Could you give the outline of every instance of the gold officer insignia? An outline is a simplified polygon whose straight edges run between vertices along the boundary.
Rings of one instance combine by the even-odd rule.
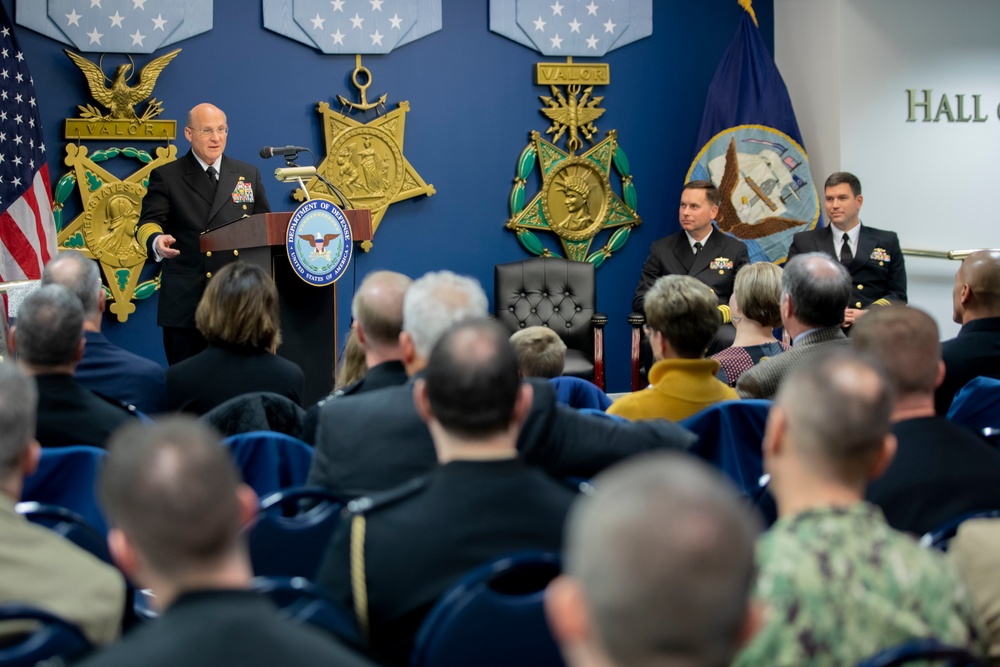
[[[436,193],[433,184],[427,184],[402,153],[406,114],[410,108],[408,102],[402,100],[392,112],[385,113],[386,93],[370,104],[367,100],[367,90],[372,80],[370,71],[361,65],[361,59],[358,55],[352,81],[359,92],[360,102],[351,102],[342,96],[336,96],[342,106],[339,112],[331,109],[327,102],[319,102],[317,109],[322,117],[327,153],[316,170],[338,188],[352,207],[371,209],[373,233],[377,230],[389,206],[395,203],[422,195],[430,196]],[[305,184],[310,197],[327,199],[339,203],[338,198],[316,177]],[[345,114],[345,110],[376,111],[378,117],[367,123],[358,122]],[[297,201],[305,201],[305,194],[298,188],[293,195]],[[370,240],[360,244],[367,253],[373,245]]]
[[[560,256],[543,245],[535,231],[551,231],[557,235],[567,258],[576,261],[587,261],[599,266],[626,242],[632,228],[642,222],[636,211],[636,196],[626,155],[617,142],[617,132],[611,129],[604,139],[582,154],[577,155],[585,140],[593,144],[598,131],[595,122],[606,111],[598,106],[604,97],[593,95],[593,85],[583,86],[585,82],[609,82],[609,69],[607,64],[574,64],[571,58],[565,63],[539,63],[536,68],[537,83],[550,85],[551,96],[541,96],[543,115],[553,122],[545,132],[552,135],[552,142],[546,141],[538,131],[530,132],[530,143],[521,154],[510,198],[511,215],[506,224],[530,253],[542,256]],[[525,205],[525,189],[537,165],[540,171],[541,183],[538,193]],[[616,228],[599,250],[590,253],[592,241],[602,230]],[[612,167],[619,173],[621,186],[621,197],[612,187],[610,176]],[[566,151],[561,150],[555,143],[566,137]],[[566,84],[559,89],[556,82]]]

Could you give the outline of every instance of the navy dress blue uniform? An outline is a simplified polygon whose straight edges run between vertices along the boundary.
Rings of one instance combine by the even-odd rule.
[[[945,378],[935,394],[935,410],[938,415],[946,416],[954,397],[968,382],[977,377],[982,376],[1000,379],[1000,317],[988,317],[970,321],[962,326],[956,338],[942,342],[942,358],[945,364]]]
[[[155,414],[166,410],[166,382],[163,368],[155,362],[124,349],[110,342],[101,332],[84,331],[86,342],[84,354],[75,371],[75,377],[78,382],[94,392],[132,404],[144,414]]]
[[[906,304],[907,300],[907,283],[904,259],[896,233],[861,225],[856,251],[850,264],[846,267],[851,275],[852,285],[852,295],[849,308],[865,309],[873,305],[888,305],[893,302]],[[788,253],[788,260],[800,253],[823,252],[839,262],[839,257],[835,252],[832,225],[795,234]]]
[[[208,266],[199,246],[201,233],[254,214],[271,212],[259,171],[252,165],[223,156],[217,186],[213,184],[193,153],[191,150],[181,158],[151,171],[147,193],[143,198],[136,236],[150,258],[154,257],[153,242],[158,234],[165,233],[176,238],[172,248],[181,252],[178,256],[163,261],[158,303],[158,323],[161,327],[194,330],[196,309],[206,286]]]
[[[713,225],[713,230],[698,253],[694,255],[686,233],[682,230],[652,243],[649,255],[644,264],[641,277],[633,298],[632,310],[644,314],[644,296],[657,280],[664,275],[689,275],[709,286],[718,298],[719,304],[728,308],[736,273],[745,265],[750,263],[748,251],[745,243],[720,231]]]
[[[494,559],[522,550],[561,551],[564,519],[576,495],[570,486],[514,459],[490,461],[454,461],[437,467],[426,477],[382,494],[350,503],[356,514],[347,516],[335,532],[315,579],[347,608],[354,608],[351,572],[351,529],[356,515],[364,516],[364,565],[369,621],[369,645],[375,657],[392,665],[406,665],[418,627],[437,599],[467,572]]]

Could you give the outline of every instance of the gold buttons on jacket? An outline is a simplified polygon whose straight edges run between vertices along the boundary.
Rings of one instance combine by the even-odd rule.
[[[206,275],[207,278],[211,278],[212,277],[212,273],[211,272],[207,272]]]
[[[863,290],[864,286],[863,284],[858,284],[857,287],[858,290]]]
[[[862,308],[862,303],[860,302],[856,302],[855,307],[859,309]]]

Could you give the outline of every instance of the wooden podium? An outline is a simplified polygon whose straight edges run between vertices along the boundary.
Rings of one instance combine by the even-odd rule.
[[[298,364],[305,373],[303,404],[307,407],[332,391],[338,349],[336,284],[318,287],[305,282],[293,270],[287,256],[285,237],[291,212],[254,214],[205,232],[200,237],[200,250],[205,256],[208,276],[231,262],[240,260],[258,265],[272,276],[277,286],[280,302],[282,343],[277,353]],[[373,239],[371,210],[353,209],[344,211],[350,224],[354,242]]]

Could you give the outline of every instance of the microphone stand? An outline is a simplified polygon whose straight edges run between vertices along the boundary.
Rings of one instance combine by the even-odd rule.
[[[329,181],[317,169],[316,176],[339,200],[342,209],[348,209],[352,207],[351,203],[341,191]],[[286,153],[285,158],[286,166],[291,167],[299,167],[294,160],[298,157],[298,152],[290,155]],[[299,177],[298,181],[305,195],[307,201],[311,198],[301,177]]]

